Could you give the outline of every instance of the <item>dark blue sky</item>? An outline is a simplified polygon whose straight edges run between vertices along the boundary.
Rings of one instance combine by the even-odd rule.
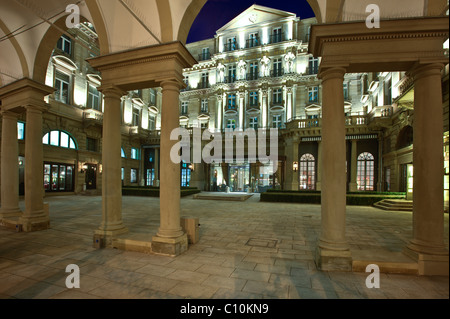
[[[255,4],[295,13],[302,19],[310,18],[314,16],[313,12],[306,0],[208,0],[200,12],[193,24],[188,37],[187,42],[188,43],[194,42],[214,37],[215,32],[252,5]]]

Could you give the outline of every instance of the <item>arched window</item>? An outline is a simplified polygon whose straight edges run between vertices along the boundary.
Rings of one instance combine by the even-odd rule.
[[[121,148],[121,156],[122,158],[126,158],[126,156],[125,152],[123,148]]]
[[[48,145],[66,148],[73,149],[78,149],[75,139],[65,132],[54,130],[56,131],[51,131],[44,136],[42,142],[43,140],[43,144]]]
[[[311,154],[305,154],[301,157],[300,162],[300,170],[299,174],[300,184],[300,189],[307,190],[314,190],[315,188],[315,159],[313,155]]]
[[[357,168],[357,183],[359,191],[374,191],[374,157],[371,153],[365,152],[358,155]]]

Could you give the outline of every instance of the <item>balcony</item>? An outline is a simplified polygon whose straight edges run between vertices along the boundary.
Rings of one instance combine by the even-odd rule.
[[[289,129],[303,129],[322,128],[322,118],[317,118],[309,119],[302,117],[296,117],[289,122],[286,126]],[[363,126],[367,125],[367,117],[364,115],[351,115],[345,117],[345,124],[347,127],[352,126]]]
[[[210,81],[202,81],[204,82],[199,82],[197,86],[197,89],[206,89],[211,87],[210,83],[208,82]]]
[[[250,73],[246,75],[246,80],[249,81],[255,80],[259,79],[259,74],[256,72],[252,73]]]
[[[387,128],[392,126],[392,116],[394,112],[394,110],[393,106],[389,105],[385,106],[378,106],[373,109],[372,110],[368,115],[367,118],[368,125],[373,128]]]
[[[95,125],[102,125],[103,121],[103,113],[94,109],[87,109],[83,111],[83,119],[84,123],[86,126]]]
[[[224,52],[228,52],[238,50],[240,49],[238,43],[236,42],[232,43],[228,43],[224,45]]]
[[[269,36],[269,44],[273,44],[285,41],[285,37],[284,34],[273,34]]]
[[[284,75],[284,68],[276,68],[271,70],[271,77],[279,77]]]
[[[245,48],[249,48],[258,47],[262,45],[261,41],[259,37],[255,37],[257,38],[253,38],[246,40],[246,43]]]
[[[199,54],[198,59],[199,62],[202,61],[210,60],[211,58],[211,53],[209,52],[204,52],[206,53]]]

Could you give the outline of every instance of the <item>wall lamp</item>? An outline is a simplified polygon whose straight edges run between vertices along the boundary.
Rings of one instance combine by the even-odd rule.
[[[298,171],[298,166],[299,168],[298,163],[299,162],[293,162],[293,171],[296,172]]]
[[[195,165],[191,163],[192,164],[189,164],[188,168],[192,171],[196,170],[195,169]]]
[[[80,162],[79,169],[80,173],[84,173],[88,168],[88,165],[86,163],[82,164]]]

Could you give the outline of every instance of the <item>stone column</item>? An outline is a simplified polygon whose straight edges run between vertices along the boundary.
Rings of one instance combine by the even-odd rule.
[[[239,95],[239,130],[243,131],[245,126],[245,122],[244,124],[245,118],[245,105],[244,101],[245,97],[245,93],[244,92],[240,92]]]
[[[263,128],[267,128],[268,126],[268,89],[263,89],[261,90],[262,94],[262,120],[261,127]]]
[[[351,159],[350,176],[349,191],[352,192],[356,192],[357,190],[357,155],[358,157],[357,150],[357,140],[352,140],[351,145]]]
[[[128,231],[124,225],[122,219],[122,197],[121,174],[121,164],[122,160],[121,155],[121,97],[126,93],[114,86],[100,88],[104,98],[103,135],[102,146],[102,163],[103,167],[102,180],[102,222],[99,228],[94,232],[94,243],[102,247],[111,245],[113,237]]]
[[[345,236],[346,190],[346,171],[345,167],[346,159],[344,99],[343,92],[343,81],[346,70],[342,68],[330,68],[321,72],[319,76],[322,80],[323,89],[322,144],[323,144],[321,205],[322,227],[316,255],[316,264],[320,270],[332,270],[351,271],[352,263],[351,254]]]
[[[299,190],[299,173],[300,167],[298,150],[299,152],[299,138],[297,137],[287,138],[285,145],[287,158],[286,165],[285,190]],[[293,165],[294,161],[298,163],[298,168],[296,172],[293,169]]]
[[[171,149],[179,142],[170,139],[171,132],[175,129],[179,128],[178,105],[180,88],[182,84],[175,81],[165,81],[161,83],[162,91],[163,95],[162,99],[161,124],[160,161],[161,165],[160,180],[160,226],[157,235],[153,237],[152,244],[152,250],[157,253],[171,255],[178,255],[187,250],[187,236],[183,231],[180,225],[180,163],[174,163],[170,156]]]
[[[0,220],[0,224],[7,225],[7,224],[16,226],[18,218],[22,213],[19,207],[19,178],[18,155],[17,128],[17,120],[18,114],[13,112],[3,111],[2,113],[1,152],[1,197]]]
[[[49,228],[50,222],[48,212],[44,211],[44,207],[43,198],[44,194],[43,183],[43,149],[42,138],[43,134],[42,123],[42,114],[45,108],[40,106],[26,105],[26,124],[25,147],[25,210],[18,223],[22,225],[22,230],[26,232],[41,230]]]
[[[286,118],[287,121],[290,121],[292,118],[292,98],[293,94],[292,91],[292,87],[287,87],[287,94],[286,109],[287,113]]]
[[[218,94],[217,97],[217,102],[216,121],[216,130],[222,130],[222,123],[223,117],[222,113],[223,105],[223,94]]]
[[[379,192],[383,192],[384,190],[383,184],[384,186],[383,178],[384,174],[383,173],[383,137],[381,136],[379,136],[378,141],[378,172],[377,191]]]
[[[321,186],[322,165],[322,141],[318,141],[318,150],[317,169],[317,174],[316,187],[316,191],[321,191],[322,187]]]
[[[449,275],[449,253],[445,246],[444,239],[443,186],[443,179],[444,173],[443,166],[443,135],[442,88],[441,71],[443,64],[430,64],[417,66],[411,73],[414,78],[414,97],[415,101],[413,162],[414,166],[413,219],[413,238],[404,252],[418,260],[419,266],[419,275]]]

